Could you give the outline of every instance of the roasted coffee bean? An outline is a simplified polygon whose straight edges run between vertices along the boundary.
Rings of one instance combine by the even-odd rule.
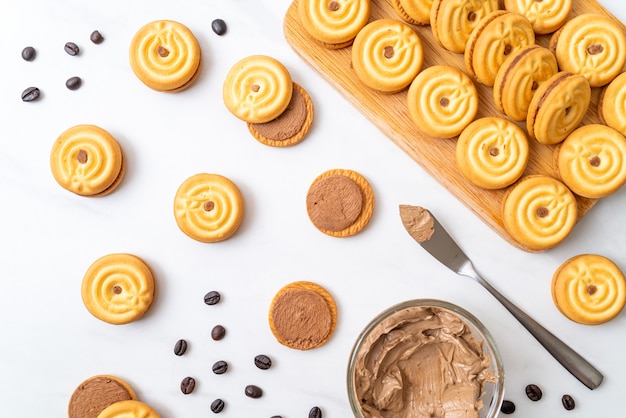
[[[217,362],[213,364],[212,369],[213,373],[218,374],[223,374],[228,370],[228,366],[227,362],[223,361],[217,361]]]
[[[204,296],[204,300],[205,304],[210,305],[214,305],[220,302],[221,296],[219,292],[215,291],[210,291]]]
[[[272,361],[267,355],[261,354],[254,357],[254,363],[258,369],[266,370],[269,369],[272,365]]]
[[[216,399],[212,402],[210,407],[212,412],[217,413],[221,413],[224,408],[225,404],[223,400],[218,398],[219,399]]]
[[[322,412],[320,408],[316,406],[312,408],[309,413],[309,418],[322,418]]]
[[[261,397],[263,393],[262,389],[255,385],[249,385],[245,387],[245,395],[251,398],[259,398]]]
[[[64,47],[65,52],[72,56],[75,56],[79,54],[80,50],[77,44],[76,44],[72,42],[67,42]]]
[[[227,26],[224,20],[220,19],[216,19],[212,21],[211,25],[212,29],[216,34],[221,36],[221,35],[225,34],[227,30]]]
[[[530,384],[526,386],[525,390],[526,394],[530,400],[535,401],[539,401],[542,397],[542,392],[540,388],[535,384]]]
[[[224,327],[220,325],[215,325],[211,331],[211,336],[213,340],[220,340],[224,338],[226,331]]]
[[[282,416],[276,415],[277,416],[273,416],[270,418],[282,418]]]
[[[40,90],[36,87],[28,87],[22,92],[21,97],[24,102],[29,102],[37,100],[40,96]]]
[[[504,414],[512,414],[515,410],[516,409],[515,405],[512,401],[506,400],[504,400],[501,406],[500,411]]]
[[[76,90],[80,87],[82,83],[82,79],[77,76],[73,76],[75,77],[70,77],[66,82],[66,87],[70,90]]]
[[[34,47],[30,46],[28,46],[23,49],[21,53],[22,58],[27,61],[32,61],[35,59],[36,55],[36,51]]]
[[[573,410],[575,407],[575,402],[572,396],[566,394],[562,396],[562,403],[563,407],[567,410]]]
[[[104,38],[98,30],[94,30],[90,35],[90,40],[95,44],[99,44],[103,42],[104,40]]]
[[[190,394],[194,391],[196,382],[194,378],[190,377],[185,377],[182,381],[180,387],[181,390],[183,394],[188,395],[186,394]]]
[[[182,339],[180,339],[175,343],[174,350],[174,354],[178,356],[180,356],[184,355],[187,349],[188,344],[187,344],[186,340]]]

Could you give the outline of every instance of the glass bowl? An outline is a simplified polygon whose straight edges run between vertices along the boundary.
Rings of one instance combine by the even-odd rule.
[[[501,357],[494,340],[490,333],[478,319],[463,308],[448,302],[432,299],[417,299],[402,302],[387,309],[375,317],[358,336],[350,355],[347,376],[348,397],[352,410],[356,418],[369,418],[373,415],[365,410],[373,407],[374,392],[380,403],[389,405],[392,400],[403,399],[403,404],[407,404],[407,394],[417,400],[418,389],[410,380],[424,382],[423,376],[436,369],[437,373],[425,379],[432,383],[432,376],[440,381],[458,381],[459,370],[472,370],[466,374],[473,376],[476,370],[481,370],[478,374],[478,391],[469,391],[470,397],[457,395],[462,386],[447,385],[445,406],[460,401],[464,406],[457,405],[453,408],[463,408],[477,400],[482,406],[475,415],[467,414],[453,416],[475,416],[479,418],[495,418],[498,414],[503,400],[504,384],[504,372]],[[467,347],[473,349],[465,368],[466,359],[449,353],[465,352]],[[380,366],[372,366],[381,353],[385,353],[385,359]],[[409,412],[405,411],[387,416],[411,416]],[[378,375],[377,384],[371,384],[372,375]],[[444,416],[440,407],[432,416]],[[423,347],[434,342],[437,348],[432,349]],[[440,318],[452,320],[443,326]],[[464,377],[460,381],[475,381]],[[372,353],[363,357],[373,347]],[[369,370],[362,373],[356,370]],[[376,416],[386,417],[384,413]],[[399,361],[390,361],[397,357]],[[419,400],[412,403],[419,405]],[[442,405],[438,400],[435,404]],[[441,394],[434,397],[441,398]]]

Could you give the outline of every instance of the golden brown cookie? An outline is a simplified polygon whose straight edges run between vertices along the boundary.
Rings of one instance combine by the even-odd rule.
[[[504,8],[508,11],[518,13],[525,16],[531,23],[534,31],[539,35],[552,33],[561,27],[566,21],[571,10],[572,0],[504,0]]]
[[[621,134],[626,136],[626,72],[623,72],[614,79],[606,86],[602,90],[598,106],[598,114],[602,122],[620,132]]]
[[[407,24],[399,20],[389,19],[378,19],[369,23],[357,34],[352,47],[352,66],[358,78],[366,85],[371,88],[384,93],[395,93],[405,89],[412,81],[422,68],[424,53],[421,40],[417,33]]]
[[[272,300],[269,311],[269,323],[271,331],[279,343],[293,349],[304,350],[314,349],[323,345],[329,340],[334,331],[337,320],[337,307],[331,294],[324,288],[318,284],[307,281],[297,281],[289,284],[280,289]]]
[[[239,227],[243,219],[245,209],[243,197],[237,185],[227,178],[217,174],[200,173],[187,178],[179,187],[174,198],[174,213],[175,219],[181,231],[191,238],[201,242],[217,242],[225,240],[233,235]]]
[[[559,71],[555,56],[549,49],[536,45],[528,45],[509,55],[497,72],[493,87],[494,103],[499,110],[514,121],[526,121],[529,106],[533,96],[541,84]]]
[[[555,74],[543,83],[536,91],[529,105],[526,121],[527,131],[530,137],[543,144],[556,144],[562,141],[575,129],[579,126],[586,114],[591,100],[591,89],[587,80],[584,76],[562,71]]]
[[[433,0],[392,0],[392,6],[399,17],[408,23],[419,25],[430,25],[430,16]]]
[[[587,325],[597,325],[605,323],[615,318],[622,310],[626,301],[626,279],[623,273],[615,263],[607,257],[595,254],[582,254],[572,257],[559,266],[553,275],[551,289],[553,301],[560,312],[573,321]]]
[[[135,393],[129,384],[117,377],[109,375],[98,375],[89,378],[82,382],[74,391],[71,396],[68,406],[68,418],[97,418],[101,411],[112,404],[120,401],[137,399]]]
[[[493,86],[498,71],[507,57],[523,47],[535,44],[535,34],[529,21],[522,15],[501,10],[497,10],[485,16],[475,28],[468,39],[464,53],[464,62],[469,75],[474,77],[481,83],[487,86]]]
[[[411,84],[407,96],[407,109],[410,117],[417,129],[434,138],[449,138],[459,135],[468,124],[473,121],[478,111],[479,99],[477,90],[473,82],[468,75],[456,68],[445,65],[434,65],[421,71]]]
[[[626,62],[626,36],[621,26],[614,20],[607,16],[589,13],[579,15],[568,21],[552,36],[550,43],[555,53],[560,70],[582,75],[589,81],[590,87],[598,87],[606,85],[622,71]]]
[[[555,166],[562,181],[575,193],[581,196],[591,198],[602,198],[614,193],[626,183],[626,138],[620,133],[611,127],[601,124],[589,124],[576,129],[554,150]]]
[[[536,252],[548,250],[562,242],[570,233],[577,221],[577,203],[573,194],[560,180],[544,175],[530,175],[524,177],[509,188],[503,200],[502,208],[503,224],[507,232],[526,250]]]
[[[312,124],[313,120],[314,110],[312,101],[309,95],[303,87],[293,82],[293,90],[291,99],[289,104],[283,113],[273,120],[265,123],[248,123],[247,125],[250,132],[258,141],[266,145],[276,147],[285,147],[297,144],[303,140],[307,134]]]
[[[53,176],[59,185],[68,190],[81,196],[98,197],[106,195],[115,190],[120,183],[125,173],[126,164],[122,148],[113,136],[105,130],[95,125],[82,124],[74,126],[63,132],[53,144],[50,157],[50,165]]]
[[[124,401],[116,402],[105,409],[99,414],[97,418],[160,418],[160,415],[150,406],[142,402],[135,400],[126,400]]]
[[[325,234],[335,237],[346,237],[351,236],[361,231],[368,224],[374,209],[374,195],[371,186],[362,175],[352,170],[336,169],[326,171],[317,177],[309,188],[306,199],[307,211],[309,218],[315,227]]]
[[[88,269],[83,278],[81,289],[82,300],[85,306],[92,315],[101,320],[115,325],[130,323],[142,317],[150,307],[154,299],[156,291],[156,284],[152,273],[148,265],[140,258],[131,254],[117,253],[103,256],[95,261]]]
[[[321,46],[331,49],[340,49],[350,45],[359,31],[366,25],[370,16],[370,0],[298,0],[298,17],[306,32]]]
[[[201,50],[198,42],[191,30],[181,23],[170,20],[157,20],[147,24],[140,28],[131,40],[129,51],[130,66],[137,77],[147,86],[157,91],[168,92],[177,92],[189,87],[195,80],[200,72],[201,62]]]
[[[468,0],[434,0],[431,7],[430,24],[433,35],[437,43],[442,47],[452,52],[459,53],[464,53],[468,39],[475,28],[485,16],[498,9],[498,0],[486,0],[482,1]]]
[[[511,185],[521,177],[526,167],[529,156],[529,148],[527,138],[523,130],[514,123],[503,118],[495,117],[483,117],[469,124],[460,135],[456,144],[456,160],[457,166],[464,177],[477,186],[488,189],[499,189]]]

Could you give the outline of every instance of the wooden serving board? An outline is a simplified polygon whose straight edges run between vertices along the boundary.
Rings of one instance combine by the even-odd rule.
[[[456,167],[455,156],[456,139],[438,139],[427,136],[419,131],[408,115],[406,105],[406,91],[389,95],[377,92],[362,84],[351,68],[351,46],[336,50],[324,48],[310,38],[298,20],[297,0],[294,0],[286,12],[284,23],[284,33],[287,41],[300,57],[319,73],[376,126],[480,218],[508,242],[526,251],[530,251],[510,236],[503,226],[501,206],[506,189],[486,190],[473,185],[463,177]],[[440,47],[434,39],[430,26],[412,26],[422,39],[425,55],[423,68],[438,64],[448,64],[466,72],[462,54],[455,54]],[[543,145],[530,139],[530,158],[524,175],[535,174],[558,176],[552,166],[553,146]],[[480,103],[477,118],[491,115],[504,117],[494,105],[492,89],[476,82]],[[609,16],[624,27],[620,22],[594,0],[574,0],[569,19],[583,13],[595,13]],[[399,18],[389,0],[371,0],[371,12],[370,21],[381,18]],[[601,123],[596,113],[600,89],[592,90],[592,102],[582,124]],[[577,197],[579,221],[594,204],[596,200]],[[537,36],[537,44],[548,46],[550,35]],[[525,130],[525,123],[519,123],[521,127]]]

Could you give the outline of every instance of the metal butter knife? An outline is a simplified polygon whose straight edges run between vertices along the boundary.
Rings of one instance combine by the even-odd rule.
[[[573,375],[591,390],[597,388],[603,380],[603,376],[597,369],[581,356],[507,299],[476,272],[471,261],[432,214],[427,210],[418,206],[400,205],[400,216],[403,224],[411,236],[434,257],[451,270],[460,275],[472,278],[484,287],[537,339],[545,349]]]

